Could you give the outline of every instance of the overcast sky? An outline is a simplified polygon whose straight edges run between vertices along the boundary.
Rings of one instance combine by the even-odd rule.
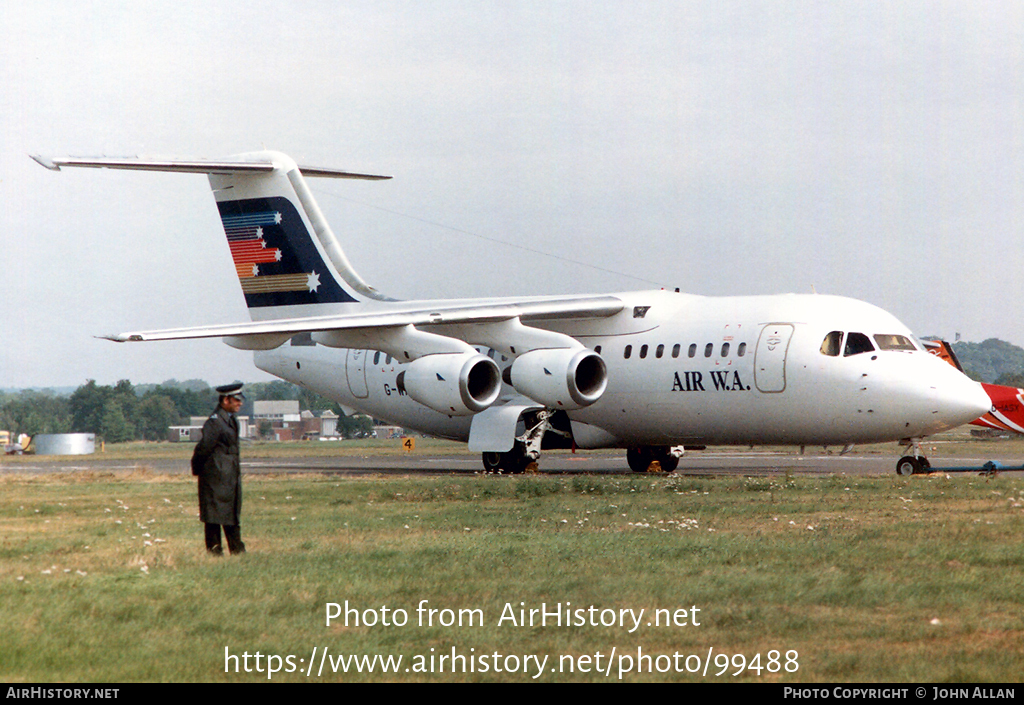
[[[103,333],[243,321],[249,318],[205,176],[40,168],[27,155],[169,155],[214,158],[265,147],[287,152],[300,163],[395,175],[389,182],[311,181],[310,185],[353,265],[370,284],[397,298],[610,292],[665,286],[711,295],[817,291],[860,298],[889,310],[918,333],[1024,341],[1024,73],[1024,4],[1017,2],[731,2],[467,1],[349,2],[74,2],[0,3],[0,228],[3,311],[0,388],[201,378],[211,382],[268,380],[247,354],[214,342],[116,344],[92,338]]]

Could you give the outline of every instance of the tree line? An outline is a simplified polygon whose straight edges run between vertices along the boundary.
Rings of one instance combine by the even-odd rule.
[[[135,386],[128,379],[111,386],[97,384],[95,380],[89,380],[69,395],[35,390],[0,393],[0,429],[31,436],[43,433],[93,433],[111,443],[135,440],[166,440],[169,426],[188,425],[190,417],[209,415],[217,405],[218,393],[204,382],[197,380],[182,382],[170,380],[160,384]],[[339,432],[349,438],[373,426],[369,419],[347,419],[338,404],[287,382],[248,383],[244,390],[247,400],[240,413],[251,415],[253,400],[298,400],[302,409],[334,411],[339,417]]]
[[[1024,349],[996,338],[989,338],[980,343],[958,341],[952,346],[966,373],[973,379],[984,382],[1016,387],[1024,387]]]

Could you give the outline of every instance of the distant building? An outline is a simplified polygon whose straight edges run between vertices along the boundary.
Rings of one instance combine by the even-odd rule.
[[[209,417],[207,416],[192,416],[189,420],[189,425],[183,426],[171,426],[168,430],[168,440],[172,442],[197,442],[201,439],[203,426]],[[239,426],[239,438],[251,438],[253,428],[250,422],[250,417],[241,415],[236,415]]]
[[[282,428],[274,427],[272,433],[275,441],[287,441],[296,440],[296,433],[297,429],[291,428]]]
[[[168,440],[171,442],[198,442],[202,434],[202,426],[189,425],[191,426],[171,426],[168,430]]]
[[[310,411],[301,411],[298,400],[274,400],[272,401],[253,401],[253,416],[237,416],[239,423],[239,434],[241,438],[256,438],[261,424],[269,423],[271,427],[270,437],[278,441],[305,439],[313,440],[324,437],[337,437],[339,415],[329,410],[321,412],[317,415]],[[191,416],[188,425],[168,427],[168,439],[175,442],[197,442],[201,437],[201,430],[208,417],[204,416]]]
[[[301,432],[300,437],[304,440],[315,440],[319,438],[321,434],[321,423],[319,418],[315,417],[311,411],[305,410],[300,413],[300,428]]]
[[[300,415],[301,419],[301,438],[308,440],[316,440],[326,438],[336,438],[338,433],[338,415],[329,409],[321,412],[317,415],[310,411],[302,411]]]
[[[320,438],[332,438],[338,436],[338,422],[339,416],[330,410],[323,411],[320,417],[321,425]]]
[[[301,423],[299,400],[275,400],[273,401],[254,401],[253,406],[253,419],[257,424],[261,421],[268,420],[276,425],[295,424]]]

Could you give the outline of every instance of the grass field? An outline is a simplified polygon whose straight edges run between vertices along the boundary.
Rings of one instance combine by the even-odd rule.
[[[0,477],[0,681],[366,681],[535,680],[882,681],[1018,681],[1024,664],[1024,547],[1024,480],[1018,476],[830,477],[459,476],[353,479],[322,476],[247,476],[242,530],[250,553],[217,559],[205,554],[191,477],[144,472]],[[342,661],[340,656],[373,655],[403,659],[396,672],[381,673],[384,664]],[[518,622],[540,607],[562,610],[562,625]],[[327,622],[328,609],[344,612],[345,603],[355,611]]]

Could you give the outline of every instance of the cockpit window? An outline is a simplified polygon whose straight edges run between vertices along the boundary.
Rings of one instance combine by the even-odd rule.
[[[821,353],[828,356],[839,356],[841,348],[842,336],[843,335],[841,331],[832,331],[826,335],[820,349]]]
[[[850,356],[873,351],[874,347],[868,337],[865,334],[854,332],[848,334],[844,351],[844,356]]]
[[[880,350],[890,350],[913,351],[917,349],[914,344],[907,336],[892,334],[876,334],[873,337]]]

